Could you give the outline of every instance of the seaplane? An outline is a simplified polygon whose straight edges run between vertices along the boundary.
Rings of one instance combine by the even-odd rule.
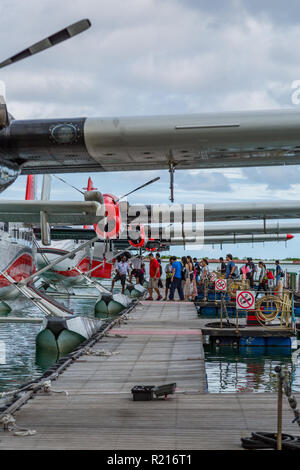
[[[295,165],[300,163],[299,110],[287,109],[264,111],[205,113],[186,115],[110,117],[87,117],[24,119],[14,118],[9,112],[4,96],[0,96],[0,192],[4,191],[21,175],[53,174],[81,172],[96,172],[168,170],[170,174],[170,200],[174,203],[174,170],[284,165]],[[31,229],[13,229],[13,224],[39,225],[42,243],[49,246],[55,229],[50,230],[52,225],[92,225],[96,233],[95,242],[101,231],[106,243],[110,236],[110,230],[99,229],[98,224],[106,218],[110,208],[113,208],[114,236],[121,241],[119,224],[120,220],[115,211],[119,208],[118,198],[93,190],[84,192],[84,201],[52,201],[48,200],[0,201],[0,216],[3,237],[13,244],[23,244],[29,256],[22,264],[27,268],[20,278],[33,275],[34,268],[31,255],[33,248]],[[264,233],[259,235],[250,233],[252,241],[267,239],[270,234],[265,234],[266,220],[270,218],[296,218],[300,211],[300,203],[292,201],[276,203],[263,203],[205,204],[204,209],[204,222],[230,220],[250,220],[263,219]],[[83,19],[34,44],[0,63],[2,70],[32,56],[88,30],[92,23],[87,19]],[[12,253],[9,258],[1,257],[0,274],[6,271],[9,264],[17,255]],[[228,235],[212,233],[215,242],[223,242]],[[147,243],[158,246],[159,241],[149,235]],[[244,234],[233,234],[231,240],[242,240]],[[177,242],[185,241],[186,237],[177,237]],[[134,240],[129,240],[135,245],[141,234]],[[286,235],[276,233],[278,239],[282,235],[288,239]],[[152,224],[148,217],[145,224]],[[136,218],[128,219],[130,224]]]

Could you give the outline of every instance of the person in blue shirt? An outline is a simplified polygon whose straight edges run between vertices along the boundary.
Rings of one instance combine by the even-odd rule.
[[[184,299],[184,295],[182,287],[182,266],[181,262],[177,260],[176,256],[172,256],[172,272],[170,289],[169,300],[173,302],[174,298],[175,290],[177,289],[181,301],[185,300]]]
[[[236,272],[236,267],[235,263],[231,254],[227,254],[226,257],[226,261],[227,261],[225,277],[227,279],[236,277],[235,270]]]

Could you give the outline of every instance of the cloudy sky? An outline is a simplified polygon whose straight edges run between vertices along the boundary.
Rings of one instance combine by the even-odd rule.
[[[266,0],[99,0],[50,0],[2,0],[0,4],[1,26],[0,30],[1,60],[9,56],[52,33],[82,18],[89,18],[93,27],[76,38],[1,71],[0,77],[6,84],[6,97],[10,112],[17,118],[49,118],[58,117],[142,115],[261,109],[271,109],[300,106],[292,103],[292,83],[300,78],[300,7],[298,1]],[[274,204],[281,199],[298,200],[300,189],[300,168],[292,167],[188,171],[176,171],[175,176],[175,202],[217,202],[273,200]],[[80,188],[86,185],[88,176],[92,176],[95,185],[101,192],[111,192],[121,195],[156,176],[160,176],[161,180],[130,197],[132,203],[169,202],[169,172],[151,170],[151,172],[61,175],[66,180]],[[223,249],[207,247],[196,255],[218,256],[230,251],[240,257],[245,256],[273,258],[300,257],[300,234],[287,244],[243,245],[227,246]],[[80,194],[53,178],[52,187],[52,199],[80,200]],[[2,199],[20,199],[24,196],[26,179],[21,176],[13,186],[1,195]]]

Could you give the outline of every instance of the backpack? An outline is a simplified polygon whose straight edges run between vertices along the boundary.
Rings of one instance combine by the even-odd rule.
[[[187,278],[187,271],[185,267],[183,266],[182,265],[181,274],[181,278],[182,280],[186,280]]]
[[[234,278],[238,277],[239,273],[238,267],[236,264],[235,267],[233,274],[232,275],[233,279]]]

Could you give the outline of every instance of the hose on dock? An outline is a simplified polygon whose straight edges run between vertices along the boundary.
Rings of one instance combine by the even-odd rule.
[[[256,450],[263,449],[277,449],[277,433],[253,432],[250,437],[245,438],[241,438],[243,448],[248,450],[252,449],[253,450],[258,449]],[[291,435],[286,434],[282,434],[282,448],[288,450],[300,450],[300,441],[298,437]]]
[[[273,433],[257,432],[253,432],[249,438],[241,438],[242,447],[246,449],[268,449],[272,448],[277,449],[278,438],[279,434]],[[297,407],[297,402],[295,397],[292,393],[291,386],[291,377],[287,371],[284,372],[279,365],[275,369],[279,377],[279,387],[282,387],[295,418],[293,419],[292,423],[296,422],[300,427],[300,412]],[[284,450],[300,450],[300,437],[282,433],[280,436],[281,444],[281,448]]]

